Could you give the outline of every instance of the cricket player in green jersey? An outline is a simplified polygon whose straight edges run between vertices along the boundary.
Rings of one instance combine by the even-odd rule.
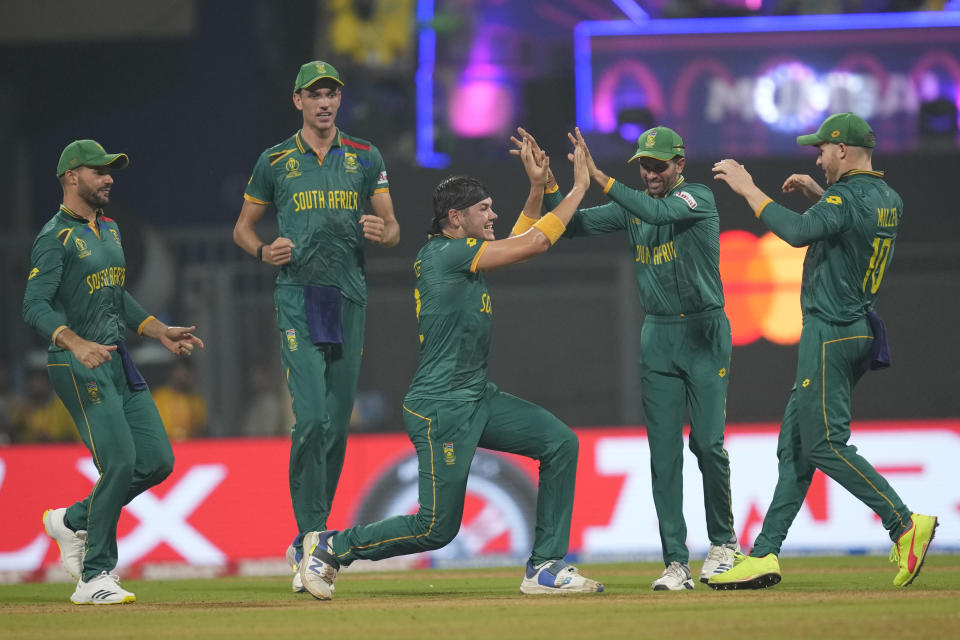
[[[486,377],[493,309],[484,276],[486,271],[524,261],[546,251],[558,239],[590,184],[582,149],[575,150],[575,185],[552,212],[539,217],[550,161],[527,142],[522,145],[522,158],[531,184],[524,210],[533,224],[523,229],[515,226],[510,238],[495,240],[492,222],[498,217],[486,188],[476,179],[457,175],[443,181],[433,190],[434,216],[430,236],[413,265],[418,284],[414,292],[419,329],[420,361],[403,406],[404,423],[419,458],[419,508],[416,514],[397,516],[340,531],[314,531],[304,539],[305,561],[299,565],[303,585],[318,599],[330,600],[338,569],[358,559],[376,560],[441,548],[454,539],[461,525],[469,469],[477,447],[523,455],[540,461],[537,513],[533,547],[521,586],[522,593],[600,592],[604,587],[562,560],[568,549],[579,441],[571,429],[543,408],[502,391]]]
[[[48,355],[48,372],[54,389],[70,413],[100,475],[89,496],[69,507],[47,510],[42,517],[46,533],[58,543],[64,568],[78,582],[70,601],[76,604],[121,604],[135,601],[135,595],[119,586],[117,576],[111,573],[117,563],[117,525],[122,507],[143,492],[163,481],[173,471],[173,451],[146,383],[137,370],[123,341],[127,327],[157,340],[175,355],[187,355],[204,343],[192,333],[196,327],[169,327],[146,312],[125,288],[126,264],[118,224],[103,214],[113,183],[111,171],[128,166],[127,154],[109,154],[93,139],[70,142],[62,153],[56,170],[63,190],[63,202],[56,214],[45,224],[34,242],[23,304],[23,319],[51,342]]]
[[[714,165],[715,178],[725,181],[736,194],[743,196],[758,218],[776,235],[794,247],[807,246],[800,297],[803,322],[795,380],[781,425],[778,446],[778,482],[759,534],[749,556],[738,554],[733,569],[710,579],[709,586],[720,589],[752,589],[773,586],[782,579],[777,554],[803,502],[815,470],[819,468],[876,513],[894,542],[889,559],[899,565],[893,585],[908,586],[918,575],[938,523],[937,518],[911,512],[881,474],[848,443],[850,437],[851,393],[865,371],[890,366],[884,325],[874,309],[879,288],[892,259],[895,241],[903,218],[903,201],[871,165],[875,136],[867,122],[851,112],[830,115],[815,133],[797,137],[798,144],[818,147],[817,165],[823,169],[828,187],[825,191],[810,175],[790,175],[781,188],[785,192],[798,191],[816,203],[800,215],[776,203],[756,186],[748,171],[733,159],[724,159]]]
[[[612,179],[597,167],[579,131],[569,139],[585,150],[589,174],[612,202],[576,212],[564,236],[577,237],[625,231],[634,263],[639,300],[646,314],[641,331],[640,377],[650,455],[653,498],[658,517],[665,571],[650,586],[655,590],[693,590],[683,506],[683,414],[690,412],[690,449],[696,455],[701,470],[709,548],[699,578],[705,584],[712,574],[730,569],[738,548],[732,513],[729,462],[723,443],[732,342],[719,271],[719,216],[711,190],[704,185],[686,182],[682,174],[685,164],[685,146],[679,134],[662,125],[643,132],[630,162],[636,160],[646,189],[640,192]],[[556,202],[557,183],[550,182],[545,199],[548,208]]]
[[[368,141],[343,133],[335,124],[344,86],[336,69],[328,63],[312,60],[301,67],[294,84],[293,103],[302,114],[302,128],[286,140],[261,153],[244,194],[244,202],[234,230],[234,242],[259,260],[279,268],[274,295],[280,335],[281,358],[296,416],[289,462],[289,485],[298,534],[287,553],[292,564],[297,564],[303,533],[325,528],[342,468],[361,361],[367,293],[364,269],[364,240],[390,248],[399,242],[399,226],[395,217],[385,166],[379,150]],[[272,203],[276,207],[279,235],[272,243],[263,242],[254,228]],[[293,590],[304,591],[295,574]]]

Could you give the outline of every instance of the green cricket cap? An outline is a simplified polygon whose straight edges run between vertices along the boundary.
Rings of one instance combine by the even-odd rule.
[[[340,85],[344,85],[337,70],[333,66],[328,63],[319,60],[309,62],[302,65],[296,78],[294,89],[294,93],[310,86],[321,79],[328,78],[333,80]]]
[[[129,165],[129,157],[123,153],[110,154],[96,141],[88,139],[73,141],[65,147],[60,157],[57,167],[57,177],[63,176],[66,171],[82,166],[99,167],[107,166],[121,170]]]
[[[665,161],[670,160],[676,156],[685,156],[683,139],[674,131],[667,127],[659,126],[650,129],[641,134],[638,139],[636,152],[628,161],[628,163],[640,157],[650,157]]]
[[[823,122],[817,132],[810,134],[798,136],[797,141],[798,145],[818,145],[824,143],[841,143],[851,146],[871,148],[875,147],[876,143],[875,135],[870,126],[865,120],[853,113],[848,112],[831,115]]]

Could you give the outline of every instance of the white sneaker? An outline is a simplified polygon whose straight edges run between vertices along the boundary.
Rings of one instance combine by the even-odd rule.
[[[732,542],[721,545],[711,545],[702,567],[699,579],[701,583],[708,584],[710,577],[728,571],[733,567],[735,554],[740,552],[740,548],[738,542]]]
[[[86,531],[80,531],[74,532],[65,525],[65,508],[45,510],[42,519],[46,533],[57,543],[60,553],[61,563],[68,574],[75,580],[80,580],[82,573],[83,558],[86,540]]]
[[[299,573],[299,569],[300,561],[302,557],[302,553],[298,553],[292,544],[286,549],[285,558],[287,562],[292,568],[294,575],[292,581],[292,591],[295,593],[303,593],[307,591],[303,584],[302,580]]]
[[[304,556],[299,565],[299,574],[302,584],[311,595],[320,600],[328,600],[332,599],[334,591],[333,585],[337,575],[340,565],[333,554],[333,549],[330,541],[335,531],[326,531],[318,532],[314,531],[306,534],[303,539]]]
[[[575,566],[569,565],[562,560],[550,560],[535,566],[528,561],[524,578],[521,584],[521,592],[525,594],[566,593],[595,593],[604,591],[604,585],[598,582],[583,576]]]
[[[70,599],[72,603],[80,605],[88,604],[99,605],[133,603],[137,600],[135,594],[125,590],[119,586],[119,576],[103,571],[98,575],[86,582],[79,580],[74,593]]]
[[[669,564],[662,573],[661,577],[653,581],[651,585],[653,590],[692,590],[694,586],[689,567],[687,564],[674,561]]]

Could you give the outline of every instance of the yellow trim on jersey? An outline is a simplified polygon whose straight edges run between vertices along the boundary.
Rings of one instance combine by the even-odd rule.
[[[533,226],[535,228],[544,234],[552,245],[562,236],[566,228],[565,224],[555,215],[551,211],[537,221]]]
[[[390,188],[386,187],[381,187],[374,190],[373,195],[375,195],[381,193],[388,193]]]
[[[434,462],[433,443],[431,438],[432,420],[413,411],[404,405],[402,405],[403,410],[427,422],[427,440],[430,451],[430,471],[432,495],[431,518],[430,522],[427,528],[423,533],[407,536],[403,536],[376,542],[363,546],[351,546],[346,552],[335,557],[342,558],[356,549],[365,549],[400,540],[413,539],[425,537],[431,533],[436,520],[437,494],[437,487],[436,476],[434,468]]]
[[[98,239],[102,239],[101,238],[99,227],[96,217],[95,219],[87,224],[87,225],[94,233]]]
[[[845,463],[890,505],[900,522],[901,526],[908,526],[901,514],[897,512],[894,505],[890,499],[879,489],[858,469],[835,449],[830,437],[830,431],[826,404],[826,384],[825,380],[826,372],[826,363],[827,345],[834,343],[858,339],[873,340],[874,336],[852,336],[844,338],[839,338],[822,342],[821,369],[821,400],[825,429],[826,440],[829,447],[832,452]],[[907,514],[907,518],[909,522],[910,514]]]
[[[773,202],[774,199],[768,198],[756,209],[755,213],[755,217],[759,218],[762,212],[767,206]]]
[[[485,251],[488,244],[488,242],[484,241],[475,255],[471,263],[470,272],[472,273],[476,273],[478,269],[478,263],[481,257]]]
[[[269,164],[272,166],[287,156],[297,150],[295,149],[289,149],[269,155],[271,159]]]
[[[603,188],[603,194],[607,194],[609,192],[613,185],[616,181],[613,177],[610,177],[607,182]]]
[[[72,235],[73,227],[72,227],[61,230],[57,235],[58,239],[62,239],[61,240],[64,247],[68,241],[70,236]]]
[[[144,320],[140,324],[137,329],[137,335],[143,335],[143,331],[145,327],[150,321],[155,319],[155,315],[150,315]]]
[[[529,217],[526,213],[522,211],[514,225],[510,233],[510,236],[518,236],[529,230],[540,218]]]
[[[544,193],[547,194],[551,194],[556,192],[559,190],[559,186],[557,182],[555,181],[554,181],[552,186],[547,185],[544,189]]]
[[[264,201],[254,197],[246,193],[243,194],[244,199],[250,202],[257,204],[265,205],[269,205],[271,203],[268,201]]]
[[[863,170],[855,169],[849,171],[845,173],[841,177],[852,175],[864,174],[882,178],[884,175],[884,171],[867,170]]]
[[[295,135],[295,142],[297,146],[300,153],[305,155],[306,149],[305,151],[300,135],[299,130]]]
[[[56,328],[52,335],[51,341],[54,346],[56,346],[56,340],[59,334],[64,330],[68,328],[66,325],[61,325]]]

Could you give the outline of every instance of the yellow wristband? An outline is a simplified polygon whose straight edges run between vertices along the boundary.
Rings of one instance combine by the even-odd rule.
[[[762,212],[769,204],[773,202],[773,200],[769,198],[761,204],[755,211],[755,217],[759,218]]]
[[[509,235],[516,236],[522,234],[534,226],[538,219],[526,215],[525,212],[522,211]]]
[[[565,225],[557,216],[550,212],[545,215],[532,226],[544,234],[552,245],[560,238],[566,229]]]
[[[547,194],[551,194],[556,192],[559,190],[559,186],[557,182],[553,180],[553,184],[551,186],[549,183],[545,186],[544,193]]]
[[[610,177],[607,182],[603,189],[603,194],[607,194],[612,187],[615,182],[614,178]]]

